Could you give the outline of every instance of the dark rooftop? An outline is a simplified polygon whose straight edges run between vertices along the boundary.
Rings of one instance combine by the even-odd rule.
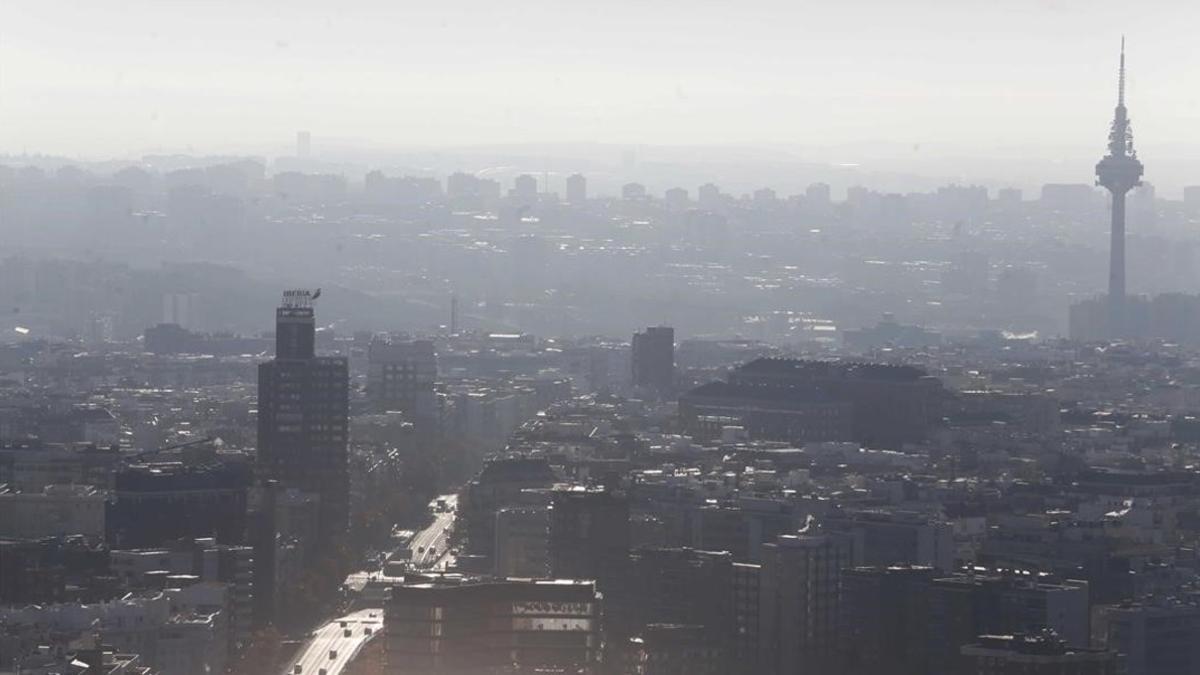
[[[684,397],[713,398],[741,398],[766,401],[783,401],[795,403],[834,403],[836,399],[816,388],[791,387],[716,381],[699,386],[689,391]]]
[[[749,374],[788,375],[815,377],[832,377],[882,380],[893,381],[913,381],[929,375],[925,370],[914,366],[878,364],[843,361],[827,361],[764,357],[747,362],[738,368],[738,372]]]
[[[547,460],[543,458],[504,458],[489,461],[485,464],[478,478],[478,482],[538,481],[553,482],[556,478]]]

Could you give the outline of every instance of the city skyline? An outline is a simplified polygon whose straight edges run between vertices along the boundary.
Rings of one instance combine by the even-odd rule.
[[[0,2],[0,675],[1200,675],[1200,129],[1198,3],[1114,0],[893,0],[563,3],[555,0],[402,5],[381,0],[165,3],[160,0]]]
[[[599,142],[618,145],[759,145],[817,148],[884,140],[931,154],[989,156],[1019,147],[1018,156],[1062,161],[1066,149],[1093,147],[1090,124],[1101,101],[1099,83],[1109,76],[1097,61],[1122,31],[1139,50],[1140,73],[1129,84],[1146,110],[1140,115],[1145,145],[1165,160],[1188,161],[1200,140],[1195,124],[1194,62],[1183,27],[1200,18],[1194,8],[1163,3],[1164,11],[1126,17],[1118,3],[1093,3],[1085,13],[1044,2],[1019,2],[1019,11],[949,6],[930,1],[923,12],[903,12],[887,3],[853,3],[848,8],[789,8],[761,2],[721,22],[709,7],[642,9],[631,23],[579,9],[522,6],[505,15],[468,4],[452,10],[416,10],[401,16],[373,3],[361,3],[336,16],[312,4],[278,14],[268,4],[238,11],[221,4],[180,21],[150,6],[114,18],[103,3],[62,13],[50,3],[12,3],[0,49],[0,150],[99,156],[201,148],[206,152],[254,152],[285,147],[296,129],[310,129],[316,139],[354,139],[384,148],[520,143]],[[105,27],[107,49],[99,50],[94,30]],[[405,39],[397,40],[384,29],[393,24]],[[624,74],[640,58],[650,65]],[[1168,163],[1161,179],[1176,182]]]

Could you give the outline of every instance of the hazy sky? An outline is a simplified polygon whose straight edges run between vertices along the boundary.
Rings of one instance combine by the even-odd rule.
[[[390,145],[547,141],[674,144],[769,142],[812,146],[878,140],[960,147],[975,152],[1005,147],[1050,156],[1061,148],[1102,148],[1114,97],[1117,48],[1122,31],[1129,39],[1130,103],[1138,145],[1186,155],[1200,149],[1200,3],[1193,0],[855,0],[718,2],[661,0],[508,0],[266,1],[1,0],[0,5],[0,152],[43,152],[85,157],[134,155],[150,150],[232,151],[289,144],[296,129],[310,129],[316,138],[363,139]]]

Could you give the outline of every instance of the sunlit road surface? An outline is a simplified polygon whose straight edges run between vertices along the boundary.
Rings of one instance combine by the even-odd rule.
[[[440,495],[446,506],[442,511],[434,510],[434,522],[414,536],[410,545],[412,553],[412,563],[415,568],[423,570],[431,570],[444,569],[451,558],[449,554],[449,536],[454,524],[458,495]]]
[[[383,632],[383,610],[371,608],[359,611],[331,621],[315,631],[298,656],[289,663],[283,675],[298,673],[302,675],[339,675],[354,658],[367,641]],[[337,656],[330,657],[335,651]],[[367,628],[372,632],[368,636]]]

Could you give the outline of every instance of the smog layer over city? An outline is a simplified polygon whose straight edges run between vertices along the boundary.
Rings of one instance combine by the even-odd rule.
[[[1200,3],[1172,0],[678,2],[408,2],[8,0],[0,2],[0,675],[1200,675]]]

